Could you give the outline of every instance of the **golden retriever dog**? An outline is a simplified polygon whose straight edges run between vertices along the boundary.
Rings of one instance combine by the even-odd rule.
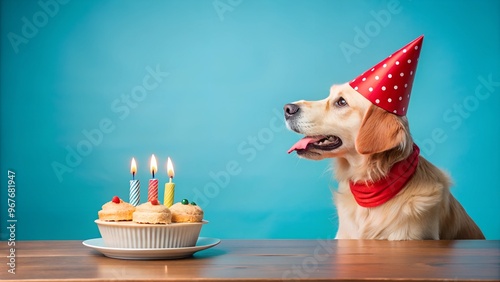
[[[306,136],[289,151],[296,151],[300,157],[313,160],[320,160],[326,158],[335,158],[334,171],[339,186],[334,195],[334,201],[337,208],[339,224],[336,239],[420,240],[485,239],[483,233],[450,192],[450,179],[447,175],[416,152],[415,158],[418,162],[416,169],[411,177],[397,194],[384,203],[373,207],[361,207],[355,199],[349,183],[374,182],[384,178],[395,164],[408,158],[419,148],[415,146],[410,133],[407,117],[395,115],[376,106],[352,88],[349,83],[331,86],[330,94],[326,99],[317,101],[300,101],[285,105],[284,109],[287,128]]]

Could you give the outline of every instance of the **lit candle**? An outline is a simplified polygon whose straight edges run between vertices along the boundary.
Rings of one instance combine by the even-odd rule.
[[[140,199],[140,184],[139,180],[135,180],[135,175],[137,171],[137,167],[136,162],[134,158],[132,158],[131,165],[132,180],[130,180],[130,205],[131,203],[134,207],[135,206],[139,205]]]
[[[150,168],[152,175],[152,179],[149,180],[148,193],[148,201],[151,201],[155,199],[157,200],[158,198],[158,179],[155,179],[155,174],[157,171],[157,163],[156,159],[154,155],[152,155],[150,164]]]
[[[168,158],[167,161],[167,173],[169,177],[169,182],[165,184],[164,203],[165,206],[169,207],[173,205],[174,201],[175,184],[172,182],[174,175],[174,171],[172,163],[170,158]]]

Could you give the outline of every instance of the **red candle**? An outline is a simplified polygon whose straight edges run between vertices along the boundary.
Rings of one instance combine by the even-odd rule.
[[[150,168],[152,175],[152,179],[149,180],[148,191],[148,201],[151,201],[155,199],[157,200],[158,198],[158,179],[155,179],[155,174],[157,171],[157,162],[155,157],[154,154],[151,156]]]

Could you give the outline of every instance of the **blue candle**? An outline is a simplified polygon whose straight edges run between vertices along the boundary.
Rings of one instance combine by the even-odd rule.
[[[137,171],[137,167],[135,159],[133,157],[131,164],[132,181],[131,179],[130,182],[130,203],[134,206],[138,206],[140,201],[140,182],[139,180],[135,180],[135,175]]]

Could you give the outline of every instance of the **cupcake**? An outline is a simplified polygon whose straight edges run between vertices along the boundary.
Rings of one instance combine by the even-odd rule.
[[[98,211],[98,219],[105,221],[132,221],[132,215],[135,210],[134,206],[130,204],[125,202],[118,197],[114,196],[111,201],[106,203],[102,206],[102,210]]]
[[[117,222],[100,220],[100,219],[95,220],[103,241],[105,247],[116,248],[139,249],[153,249],[176,248],[195,247],[198,240],[202,226],[208,223],[208,221],[203,220],[203,211],[193,203],[189,204],[188,200],[184,200],[173,209],[178,211],[178,222],[184,223],[171,223],[172,215],[170,209],[160,203],[156,200],[136,206],[132,216],[133,221],[125,221]],[[112,202],[113,205],[118,205],[118,203]],[[118,202],[122,202],[117,198]]]
[[[133,214],[133,221],[137,223],[154,224],[167,224],[171,223],[171,214],[170,209],[160,203],[155,199],[151,201],[140,205],[136,207],[136,211]]]
[[[178,223],[185,222],[202,222],[204,213],[202,209],[193,202],[189,203],[188,199],[183,199],[182,201],[175,204],[170,207],[170,210],[172,214],[172,222]]]

